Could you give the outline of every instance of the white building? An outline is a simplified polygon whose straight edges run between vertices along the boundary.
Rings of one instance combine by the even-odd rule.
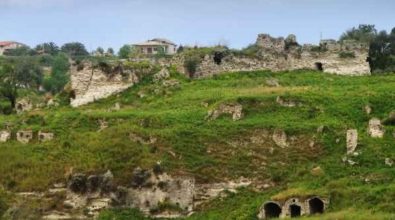
[[[16,42],[10,41],[0,41],[0,55],[2,55],[8,50],[16,49],[20,47],[25,46],[24,44]]]
[[[149,40],[145,42],[134,44],[132,45],[135,47],[143,54],[150,55],[157,54],[161,49],[166,53],[164,54],[170,55],[175,54],[177,49],[177,45],[169,40],[160,38],[154,38],[156,39]]]

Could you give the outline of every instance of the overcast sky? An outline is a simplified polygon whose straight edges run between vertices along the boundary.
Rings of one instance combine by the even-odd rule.
[[[254,42],[258,33],[268,33],[274,36],[287,36],[290,32],[296,35],[300,43],[318,43],[321,32],[324,38],[338,38],[346,29],[364,23],[375,24],[378,29],[385,29],[389,32],[395,25],[395,0],[0,0],[0,40],[14,40],[33,46],[39,43],[52,41],[60,45],[66,42],[79,41],[85,44],[89,50],[93,50],[100,46],[106,48],[111,47],[118,49],[122,44],[133,43],[156,37],[162,37],[167,38],[179,44],[190,44],[211,45],[221,42],[235,48],[240,48]]]

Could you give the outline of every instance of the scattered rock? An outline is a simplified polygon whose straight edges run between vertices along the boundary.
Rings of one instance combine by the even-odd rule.
[[[395,111],[392,111],[389,115],[387,119],[384,120],[383,124],[388,125],[395,125]]]
[[[153,80],[154,82],[158,82],[169,78],[170,77],[170,73],[167,68],[164,68],[162,69],[157,73],[153,75]]]
[[[23,131],[18,131],[16,134],[17,141],[18,141],[25,144],[29,143],[33,138],[33,131],[31,130],[21,130]]]
[[[162,82],[162,84],[165,88],[166,87],[170,88],[177,87],[181,84],[180,83],[178,80],[172,79],[170,80],[166,80]]]
[[[77,193],[83,194],[84,193],[87,191],[87,178],[85,174],[78,173],[73,175],[72,175],[68,183],[68,187],[72,192]]]
[[[369,122],[368,133],[371,137],[376,138],[383,138],[385,132],[384,128],[381,123],[381,121],[377,118],[372,118]]]
[[[43,142],[45,141],[49,141],[53,139],[54,138],[54,134],[49,132],[47,132],[39,131],[38,133],[38,137],[39,141]]]
[[[392,159],[388,158],[385,159],[385,164],[390,167],[392,167],[394,163],[394,161]]]
[[[347,155],[353,154],[358,144],[358,131],[355,129],[350,129],[352,130],[347,130],[346,140],[347,148]]]
[[[243,116],[243,111],[242,113],[243,108],[242,105],[238,104],[221,104],[217,109],[209,111],[207,116],[206,119],[213,120],[217,119],[219,117],[224,114],[230,114],[232,117],[233,121],[235,121],[240,120]]]
[[[284,148],[288,147],[287,137],[286,133],[282,130],[280,129],[276,129],[273,134],[272,138],[276,145],[282,148]]]
[[[3,143],[8,141],[9,139],[10,141],[11,136],[11,132],[10,132],[6,130],[2,130],[4,131],[0,131],[0,142],[4,142]]]
[[[109,127],[107,126],[109,126],[107,121],[103,119],[99,119],[98,121],[99,125],[99,129],[98,132],[100,132],[107,128]]]
[[[20,99],[22,100],[18,100],[15,107],[18,114],[20,114],[24,112],[29,111],[33,109],[33,105],[31,101],[26,99]]]
[[[324,173],[323,169],[319,166],[317,167],[316,167],[311,170],[311,174],[314,176],[323,176],[324,174]]]
[[[142,98],[146,97],[146,95],[144,91],[139,91],[137,95],[140,97],[138,98]]]
[[[366,105],[364,108],[366,114],[369,115],[371,114],[372,110],[373,109],[369,106],[371,105]]]
[[[276,101],[280,106],[287,107],[293,107],[302,106],[301,104],[291,100],[286,100],[282,97],[278,96],[276,100]]]
[[[59,103],[54,101],[54,99],[49,99],[47,102],[46,106],[49,107],[55,107],[59,106]]]
[[[279,87],[280,85],[278,80],[274,78],[271,78],[266,80],[266,85],[272,87]]]
[[[90,200],[90,204],[86,209],[87,215],[91,217],[95,217],[95,219],[96,219],[102,210],[109,208],[111,203],[111,199],[109,198],[98,198],[100,199],[95,199],[91,201]]]
[[[357,164],[358,163],[346,157],[343,157],[342,160],[344,163],[347,163],[352,166]]]
[[[115,105],[108,110],[112,112],[113,111],[119,111],[121,108],[121,106],[119,102],[118,102],[114,104]]]

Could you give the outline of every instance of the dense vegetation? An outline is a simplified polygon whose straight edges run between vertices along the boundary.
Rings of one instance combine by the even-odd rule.
[[[306,71],[277,73],[259,72],[227,74],[208,79],[190,81],[173,71],[171,75],[182,83],[178,88],[168,88],[151,83],[149,78],[139,85],[116,97],[112,97],[78,109],[63,106],[33,111],[26,114],[0,117],[0,122],[10,124],[13,130],[26,129],[53,131],[56,135],[55,140],[43,143],[35,141],[26,146],[15,141],[0,145],[0,160],[8,162],[0,164],[0,184],[10,191],[44,190],[55,182],[63,180],[65,171],[71,167],[77,171],[96,173],[111,169],[114,173],[117,183],[127,185],[135,167],[151,168],[157,161],[161,161],[165,170],[172,174],[189,173],[195,176],[198,182],[214,182],[241,177],[252,178],[256,181],[271,181],[277,186],[257,193],[248,188],[237,194],[230,194],[228,198],[216,200],[200,208],[190,219],[254,219],[261,204],[271,197],[284,198],[290,195],[303,195],[314,193],[330,197],[331,201],[329,217],[346,214],[361,216],[372,212],[374,216],[388,216],[395,209],[393,201],[395,171],[384,164],[384,158],[395,158],[394,143],[394,126],[386,126],[387,132],[383,139],[373,139],[366,135],[367,122],[372,117],[386,118],[391,111],[395,110],[395,104],[387,101],[395,97],[393,90],[395,79],[394,75],[355,77],[338,76]],[[271,142],[256,145],[248,142],[254,135],[264,135],[266,131],[270,132],[277,128],[286,130],[287,134],[298,138],[298,144],[287,149],[276,148]],[[208,111],[221,103],[242,103],[246,117],[236,123],[226,116],[213,121],[205,120]],[[351,166],[342,162],[345,151],[345,131],[350,128],[357,128],[360,134],[358,151],[362,153],[353,159],[358,165]],[[134,211],[116,210],[104,213],[101,219],[112,219],[115,215],[124,220],[139,215]],[[279,106],[276,102],[277,95],[303,103],[300,107],[290,108]],[[130,133],[146,139],[153,136],[159,140],[154,144],[135,142]],[[265,80],[277,78],[282,87],[268,87]],[[110,127],[100,132],[99,120],[108,120]],[[372,116],[367,116],[363,109],[366,104],[373,106]],[[309,171],[318,165],[324,171],[317,176]],[[108,111],[117,101],[123,108],[118,111]],[[315,131],[322,124],[328,128],[321,135]],[[316,143],[312,149],[309,144],[313,138]],[[139,99],[139,91],[147,95]],[[270,155],[270,147],[276,149]],[[171,154],[177,155],[177,161]]]

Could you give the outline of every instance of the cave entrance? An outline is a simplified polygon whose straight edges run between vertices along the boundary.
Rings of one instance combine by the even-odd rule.
[[[324,202],[320,199],[318,198],[314,198],[309,200],[310,214],[322,214],[324,211]]]
[[[294,205],[290,205],[289,210],[290,208],[290,212],[291,218],[300,217],[301,215],[301,207],[298,205],[292,204]]]
[[[273,202],[269,202],[264,205],[265,217],[266,219],[275,218],[279,218],[282,210],[281,211],[281,207],[277,204]]]
[[[323,65],[324,64],[320,62],[316,62],[315,65],[316,70],[321,71],[321,72],[324,71]]]
[[[224,59],[224,54],[221,52],[215,52],[214,55],[213,59],[214,61],[217,65],[221,65],[222,61],[223,57]]]

